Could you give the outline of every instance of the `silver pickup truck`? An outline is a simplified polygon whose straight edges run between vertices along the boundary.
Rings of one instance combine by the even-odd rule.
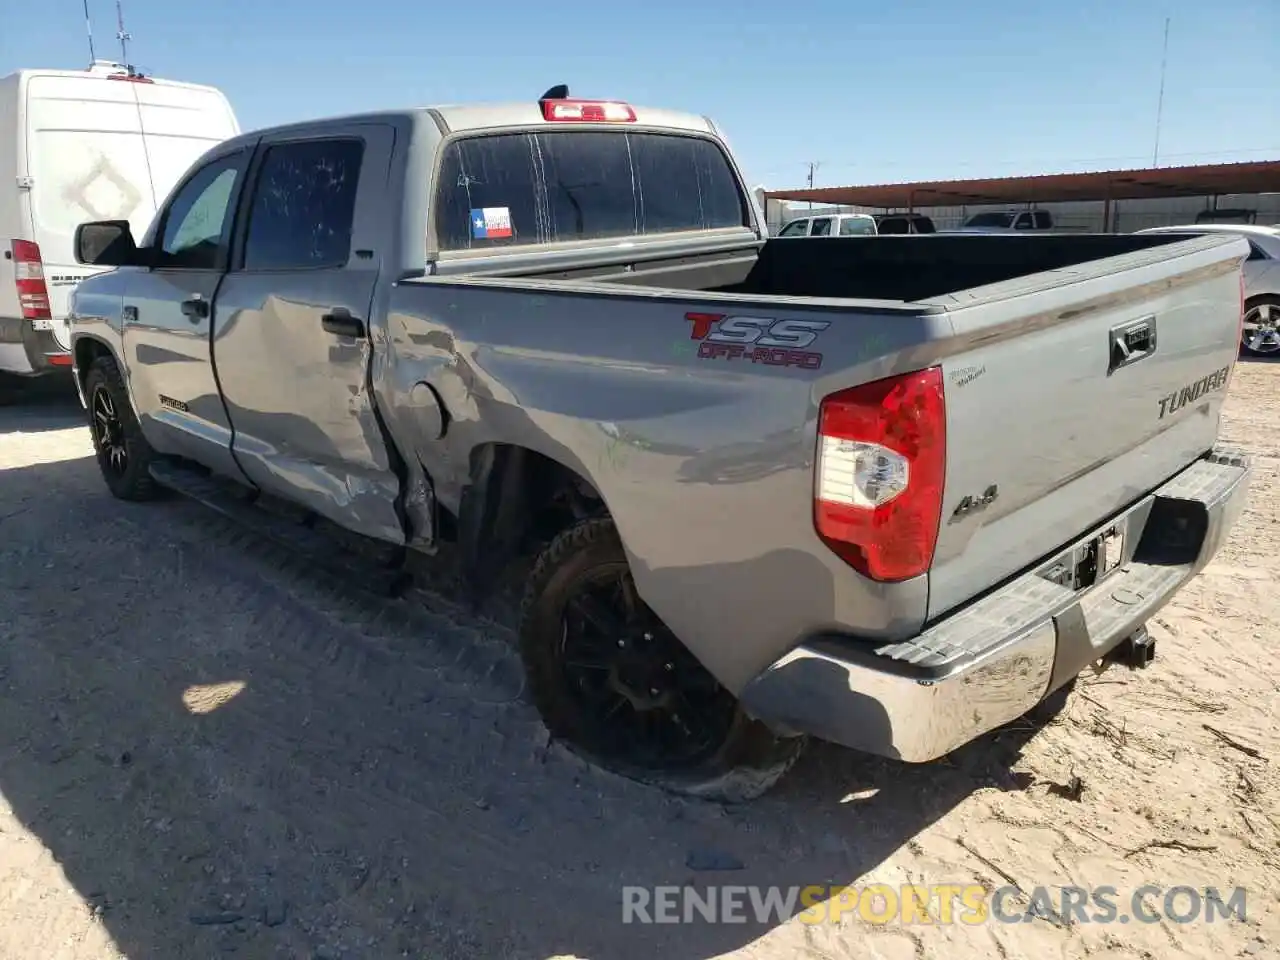
[[[766,789],[793,761],[806,734],[906,761],[929,761],[1026,712],[1095,661],[1152,652],[1142,624],[1216,552],[1245,501],[1249,464],[1215,444],[1239,339],[1242,238],[1152,235],[924,236],[768,241],[735,161],[713,123],[700,116],[569,97],[562,89],[522,104],[453,106],[347,117],[251,132],[212,149],[177,185],[140,242],[118,221],[82,225],[77,258],[110,270],[80,284],[72,300],[73,358],[103,477],[117,498],[147,500],[163,485],[205,498],[228,483],[251,498],[289,502],[305,522],[390,545],[391,561],[405,567],[450,541],[477,596],[532,555],[519,631],[530,694],[553,736],[612,770],[706,796],[747,797]]]

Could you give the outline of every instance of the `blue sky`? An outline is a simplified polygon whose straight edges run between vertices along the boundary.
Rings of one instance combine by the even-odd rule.
[[[1146,166],[1152,158],[1164,18],[1172,17],[1160,155],[1163,164],[1280,158],[1280,108],[1272,49],[1280,31],[1279,0],[1080,0],[1067,4],[1036,0],[702,0],[647,0],[643,3],[483,0],[455,4],[380,0],[124,0],[131,60],[154,75],[216,85],[225,91],[245,127],[365,109],[474,100],[534,98],[554,83],[567,82],[576,95],[608,97],[711,114],[726,130],[752,181],[778,187],[802,185],[810,161],[820,162],[816,182],[826,185]],[[80,67],[87,61],[82,0],[46,0],[39,15],[6,17],[0,37],[0,75],[20,67]],[[89,0],[99,57],[118,58],[113,0]]]

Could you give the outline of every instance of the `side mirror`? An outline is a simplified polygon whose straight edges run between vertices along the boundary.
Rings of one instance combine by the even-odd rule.
[[[78,263],[94,266],[115,267],[136,265],[140,263],[140,255],[127,220],[113,220],[83,223],[77,227],[74,240],[74,255]]]

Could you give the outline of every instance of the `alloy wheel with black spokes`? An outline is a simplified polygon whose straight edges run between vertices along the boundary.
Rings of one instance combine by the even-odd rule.
[[[118,412],[107,388],[100,384],[93,392],[90,404],[90,424],[96,448],[102,461],[103,468],[121,476],[125,475],[128,465],[128,453]]]
[[[640,598],[626,563],[598,566],[586,572],[568,591],[562,622],[561,660],[568,689],[582,716],[593,751],[625,766],[643,770],[685,769],[707,759],[720,748],[734,725],[736,706],[734,699],[688,651]]]
[[[590,761],[625,776],[682,794],[729,802],[748,800],[768,790],[792,766],[804,747],[804,738],[779,736],[744,713],[735,696],[719,682],[639,596],[619,535],[611,518],[584,519],[559,534],[537,559],[527,584],[519,622],[520,647],[529,693],[552,737]]]
[[[1268,297],[1247,304],[1242,326],[1241,347],[1247,353],[1257,356],[1271,356],[1280,353],[1280,297]]]
[[[100,471],[111,493],[121,499],[136,501],[153,499],[158,493],[158,487],[150,473],[150,467],[155,455],[142,432],[132,408],[122,376],[113,358],[101,355],[90,364],[82,385],[88,411],[90,431]]]

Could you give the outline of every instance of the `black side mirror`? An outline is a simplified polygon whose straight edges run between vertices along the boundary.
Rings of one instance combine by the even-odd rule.
[[[77,228],[74,240],[74,255],[78,263],[94,266],[116,267],[140,264],[140,255],[127,220],[113,220],[82,223]]]

